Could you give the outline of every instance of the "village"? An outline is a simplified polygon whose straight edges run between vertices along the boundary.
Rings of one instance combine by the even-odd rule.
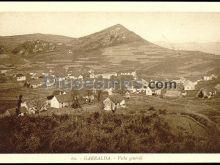
[[[147,12],[142,4],[145,12],[135,12],[131,11],[121,12],[106,12],[103,7],[100,13],[91,11],[85,12],[72,11],[66,12],[59,11],[55,12],[3,12],[0,16],[2,20],[0,42],[0,153],[39,153],[44,154],[69,153],[141,153],[219,153],[220,149],[220,64],[220,58],[218,24],[220,20],[220,14],[216,13],[190,12]],[[127,160],[131,162],[141,158],[137,156]],[[73,156],[70,161],[79,161]],[[83,157],[88,161],[93,160],[88,157]],[[125,160],[122,155],[118,160]],[[115,162],[118,156],[114,156]]]
[[[126,104],[135,96],[140,97],[145,97],[146,100],[151,97],[155,98],[166,99],[196,98],[201,99],[211,99],[219,96],[220,89],[220,85],[217,80],[219,77],[213,74],[205,76],[198,80],[194,81],[181,77],[179,79],[159,81],[150,80],[146,80],[140,77],[137,71],[96,73],[93,69],[88,69],[82,73],[73,73],[67,69],[63,74],[55,73],[53,69],[49,69],[48,72],[37,73],[33,72],[26,74],[18,73],[10,75],[12,80],[18,83],[26,90],[31,93],[31,91],[35,91],[39,92],[43,90],[47,93],[45,97],[32,98],[27,95],[18,94],[15,107],[3,111],[0,116],[2,117],[14,115],[23,116],[29,114],[39,114],[47,111],[54,112],[60,111],[62,113],[62,109],[69,109],[70,111],[76,109],[83,109],[83,107],[92,107],[92,109],[100,109],[103,111],[108,111],[113,112],[124,109],[130,105]],[[73,88],[67,88],[70,80],[85,82],[97,82],[101,80],[108,82],[114,80],[126,81],[127,83],[120,86],[117,83],[112,86],[105,85],[101,88],[97,88],[93,86],[89,88],[83,88],[74,90]],[[164,88],[164,82],[173,82],[176,88]],[[8,70],[1,69],[1,76],[6,76]],[[137,81],[141,86],[128,83]],[[210,82],[215,82],[210,86],[203,84],[210,84]]]

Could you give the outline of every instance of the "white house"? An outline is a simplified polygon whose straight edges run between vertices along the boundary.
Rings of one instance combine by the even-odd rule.
[[[195,83],[189,80],[188,80],[186,81],[185,81],[184,85],[184,89],[185,91],[190,90],[195,90],[195,87],[197,83],[196,81]]]
[[[110,111],[115,110],[115,106],[114,101],[113,103],[109,97],[107,97],[103,102],[104,108],[102,108],[106,111]]]
[[[54,96],[52,95],[48,96],[47,95],[46,105],[51,106],[51,100],[52,100]]]
[[[205,81],[209,81],[214,79],[218,79],[216,78],[219,77],[213,74],[209,76],[204,76],[203,79]]]
[[[83,79],[83,77],[84,76],[80,75],[79,74],[78,79]]]
[[[114,89],[111,88],[107,89],[107,91],[109,96],[113,94],[113,90]]]
[[[157,91],[156,89],[154,93],[159,96],[160,95],[162,94],[162,90],[161,89],[157,89]]]
[[[131,74],[134,78],[135,80],[137,78],[137,74],[135,70],[134,72],[131,72]]]
[[[137,90],[132,84],[132,86],[127,88],[127,90],[128,90],[132,93],[138,92],[137,91]]]
[[[8,70],[4,69],[2,69],[1,71],[0,69],[0,73],[3,74],[7,73]]]
[[[124,108],[126,107],[126,103],[124,98],[121,96],[116,94],[111,96],[110,96],[106,98],[103,102],[104,108],[104,110],[109,111],[114,111],[119,108]]]
[[[25,76],[22,74],[17,74],[16,77],[17,81],[26,81],[26,76]]]
[[[145,91],[147,96],[150,96],[154,93],[152,91],[148,86]]]
[[[127,91],[125,94],[125,98],[128,99],[130,98],[130,92]]]
[[[50,106],[54,108],[58,108],[69,107],[72,105],[73,98],[72,98],[71,94],[65,94],[61,95],[58,95],[53,97],[50,102]]]
[[[92,73],[94,73],[94,71],[95,70],[91,69],[87,72],[91,74]]]
[[[205,76],[204,75],[203,80],[206,81],[212,80],[212,77],[210,76]]]

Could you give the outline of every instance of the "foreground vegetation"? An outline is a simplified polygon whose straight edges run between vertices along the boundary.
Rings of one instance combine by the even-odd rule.
[[[60,115],[44,116],[40,116],[8,117],[0,119],[0,153],[44,153],[48,152],[53,153],[61,153],[65,152],[78,153],[87,153],[91,152],[95,153],[99,152],[104,153],[122,153],[135,152],[135,153],[154,152],[219,152],[219,142],[217,136],[213,134],[207,137],[198,137],[191,134],[184,133],[184,131],[178,133],[173,131],[169,124],[165,119],[166,111],[157,111],[152,108],[145,112],[129,113],[126,114],[102,112],[77,112],[74,114],[68,115],[64,114]]]

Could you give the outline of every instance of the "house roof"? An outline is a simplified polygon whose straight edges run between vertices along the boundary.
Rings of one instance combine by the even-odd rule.
[[[71,102],[73,99],[70,93],[66,94],[64,94],[55,96],[57,99],[59,103],[67,102]]]
[[[55,95],[49,95],[51,96],[47,96],[47,100],[51,100],[54,96]]]
[[[21,74],[17,74],[16,77],[23,77],[25,75]]]
[[[105,104],[111,102],[112,102],[110,98],[108,97],[103,100],[103,104]]]

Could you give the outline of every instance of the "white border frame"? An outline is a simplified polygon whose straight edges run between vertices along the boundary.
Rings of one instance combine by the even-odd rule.
[[[0,12],[220,12],[220,2],[0,2]],[[142,163],[146,162],[153,163],[157,162],[172,163],[176,162],[189,163],[198,162],[202,163],[209,162],[215,163],[220,162],[220,154],[178,154],[123,154],[101,154],[96,154],[0,154],[0,163],[66,163],[102,163],[106,162],[111,163],[120,163],[125,162],[130,163],[135,162]],[[93,158],[95,155],[99,160],[89,160],[89,158]],[[140,159],[130,160],[135,157]],[[110,158],[110,160],[106,160],[106,158]]]

